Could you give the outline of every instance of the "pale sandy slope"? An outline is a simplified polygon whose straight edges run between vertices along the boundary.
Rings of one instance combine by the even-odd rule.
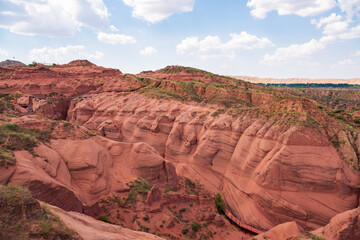
[[[231,77],[247,81],[253,83],[262,83],[266,84],[267,83],[300,83],[320,83],[347,84],[360,84],[360,78],[346,79],[317,79],[297,78],[280,79],[270,78],[263,78],[244,76],[231,76]]]
[[[115,225],[110,224],[96,220],[90,217],[80,213],[76,212],[68,212],[54,206],[48,205],[51,211],[57,215],[65,224],[74,230],[85,240],[159,240],[164,239],[157,236],[147,233],[143,232],[135,231]]]

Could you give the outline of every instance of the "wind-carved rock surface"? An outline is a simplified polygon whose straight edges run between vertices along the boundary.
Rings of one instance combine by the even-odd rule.
[[[92,98],[72,103],[68,113],[68,121],[97,130],[109,138],[126,143],[144,142],[152,146],[164,158],[175,165],[177,173],[198,180],[214,193],[221,192],[233,213],[245,223],[260,229],[270,229],[278,224],[295,220],[299,224],[306,229],[313,229],[326,224],[337,214],[357,207],[359,203],[360,174],[347,166],[341,158],[323,130],[316,130],[315,128],[276,124],[246,116],[236,119],[226,115],[211,114],[215,110],[198,105],[189,105],[174,101],[150,99],[138,94],[124,95],[105,93]]]
[[[62,139],[52,140],[49,146],[41,144],[34,149],[35,156],[26,151],[15,151],[16,163],[14,167],[0,169],[0,183],[3,184],[10,182],[28,187],[35,198],[66,210],[82,212],[83,205],[91,205],[98,201],[99,198],[112,192],[121,192],[129,189],[126,183],[139,177],[147,180],[160,186],[176,186],[177,182],[177,176],[171,163],[165,161],[157,152],[154,148],[145,143],[125,143],[117,142],[98,136],[89,139],[79,140]]]
[[[265,233],[256,236],[255,239],[291,240],[312,239],[338,239],[355,240],[359,239],[360,231],[360,209],[356,208],[339,214],[332,218],[328,224],[315,230],[311,232],[306,232],[295,222],[289,222],[281,224],[271,229]]]

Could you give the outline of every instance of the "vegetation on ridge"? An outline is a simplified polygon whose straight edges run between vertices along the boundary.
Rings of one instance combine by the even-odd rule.
[[[61,221],[59,217],[53,214],[46,205],[40,206],[39,202],[31,196],[31,194],[27,188],[15,185],[10,183],[10,184],[6,186],[0,185],[0,239],[14,240],[19,239],[81,239],[74,231],[70,229]]]
[[[33,154],[34,154],[33,150],[39,142],[48,142],[51,137],[51,133],[48,131],[43,131],[38,129],[34,129],[21,127],[16,124],[12,123],[4,123],[0,125],[0,166],[11,165],[15,164],[15,158],[12,151],[19,150],[26,150]]]

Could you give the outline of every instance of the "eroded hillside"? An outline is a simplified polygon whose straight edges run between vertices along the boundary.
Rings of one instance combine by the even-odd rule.
[[[228,209],[241,221],[260,230],[268,230],[279,224],[295,221],[301,229],[308,231],[324,226],[336,215],[358,207],[360,183],[359,151],[360,147],[359,126],[354,117],[341,119],[331,105],[325,106],[313,99],[289,92],[257,85],[191,68],[172,66],[153,72],[149,71],[134,75],[123,74],[117,70],[98,67],[86,61],[75,61],[65,65],[26,67],[10,67],[1,69],[0,90],[3,94],[0,103],[2,114],[0,125],[2,130],[0,180],[3,185],[9,182],[27,186],[36,198],[64,209],[82,212],[95,217],[105,214],[110,222],[121,224],[132,229],[153,232],[165,238],[200,237],[204,236],[222,239],[228,231],[234,237],[244,237],[248,233],[230,232],[228,222],[220,225],[211,195],[221,192]],[[135,205],[127,205],[125,201],[132,191],[131,183],[140,178],[158,186],[160,194],[156,201],[160,204],[155,213],[146,207],[149,196],[139,194]],[[202,185],[204,192],[197,196],[182,189],[184,178]],[[33,96],[35,114],[27,115],[25,109],[29,96]],[[169,194],[181,204],[173,208],[167,199]],[[22,141],[24,136],[33,141],[32,146],[15,144]],[[159,219],[176,217],[169,228]],[[202,226],[201,231],[190,230],[194,221]],[[191,207],[190,203],[204,205],[199,208]],[[152,229],[150,222],[159,226]],[[132,221],[136,214],[140,219]],[[58,114],[59,107],[64,113]]]

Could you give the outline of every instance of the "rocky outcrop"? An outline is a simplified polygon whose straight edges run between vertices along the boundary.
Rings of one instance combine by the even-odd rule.
[[[11,60],[7,59],[7,60],[0,62],[0,67],[15,66],[25,66],[25,64],[19,61]]]
[[[141,88],[143,84],[140,79],[132,75],[123,74],[117,69],[106,68],[97,66],[85,60],[78,60],[65,65],[60,65],[48,66],[40,65],[33,67],[29,67],[25,66],[20,68],[0,68],[0,93],[11,93],[19,91],[25,94],[44,97],[51,97],[48,99],[57,99],[60,97],[76,97],[91,92],[123,91],[128,92]]]
[[[159,201],[161,199],[162,195],[162,194],[160,190],[156,184],[150,189],[150,190],[147,195],[146,203],[149,205],[151,205],[155,202]]]
[[[143,232],[135,231],[115,225],[99,221],[91,217],[75,212],[67,212],[59,208],[53,206],[49,206],[52,212],[59,216],[62,221],[68,226],[78,233],[84,240],[106,240],[113,239],[130,240],[134,239],[145,240],[157,240],[164,239],[157,236],[147,233]]]
[[[134,94],[123,96],[112,94],[100,94],[92,99],[87,99],[72,104],[68,114],[68,121],[100,131],[106,136],[126,143],[147,142],[171,163],[175,164],[177,173],[198,180],[214,192],[221,192],[230,208],[237,217],[247,224],[262,229],[269,229],[281,223],[296,220],[298,224],[307,229],[313,229],[328,223],[331,218],[337,214],[357,207],[359,203],[360,176],[358,172],[348,167],[341,158],[324,131],[315,128],[285,124],[282,125],[245,116],[235,119],[226,115],[215,116],[213,109],[200,106],[183,104],[178,102],[149,99],[142,95]]]
[[[358,208],[351,210],[345,212],[337,215],[329,221],[330,223],[323,227],[313,231],[313,233],[326,239],[340,239],[355,240],[360,237],[360,208]]]
[[[306,232],[299,226],[294,222],[288,222],[277,226],[262,234],[256,236],[255,239],[265,239],[288,240],[315,239],[328,239],[339,240],[343,239],[350,240],[354,240],[359,239],[360,233],[360,209],[356,208],[339,214],[332,218],[328,224],[315,230],[311,232]]]
[[[128,190],[126,183],[140,177],[161,186],[174,186],[178,183],[173,179],[177,179],[176,174],[173,170],[172,164],[165,161],[157,152],[154,148],[145,143],[138,143],[134,144],[117,142],[97,136],[90,139],[78,140],[63,139],[53,140],[49,146],[41,144],[34,151],[34,156],[26,151],[19,151],[15,152],[16,162],[16,166],[8,169],[1,169],[2,174],[0,179],[2,184],[9,182],[28,187],[36,198],[47,203],[58,206],[66,210],[82,212],[83,204],[87,205],[91,205],[96,202],[99,198],[112,192],[119,192]]]
[[[255,239],[261,240],[259,239],[279,240],[287,240],[295,236],[297,236],[304,233],[303,229],[295,222],[293,221],[294,222],[289,222],[281,224],[271,229],[265,233],[256,236]]]

